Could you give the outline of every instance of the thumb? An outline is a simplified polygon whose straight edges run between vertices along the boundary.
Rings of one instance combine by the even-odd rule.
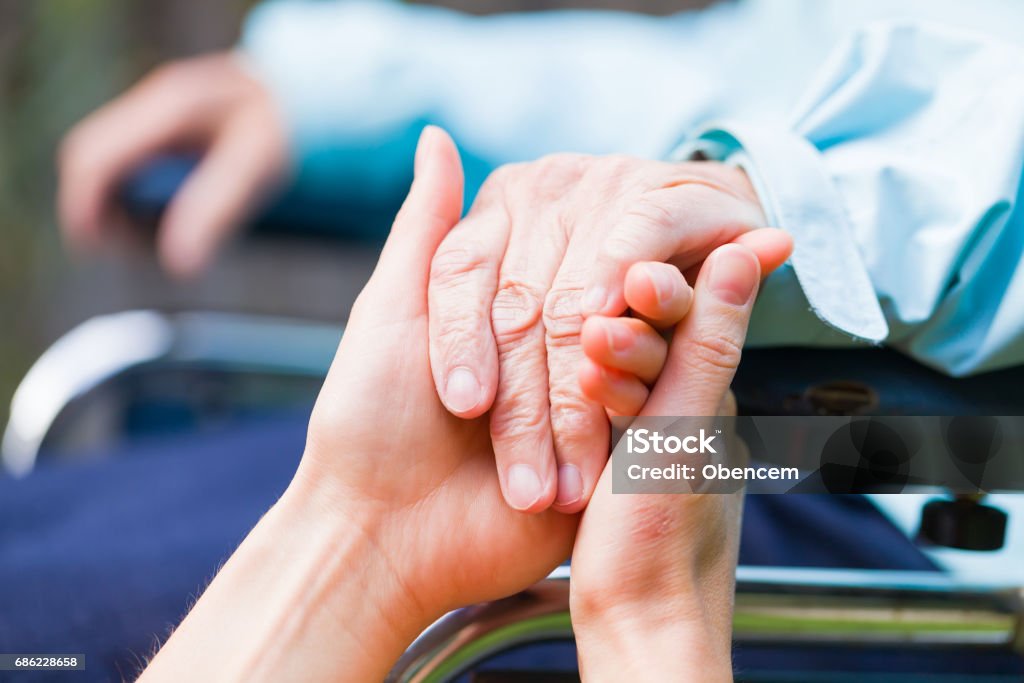
[[[410,191],[397,215],[375,270],[366,288],[374,302],[374,307],[385,306],[390,315],[401,314],[407,317],[426,313],[428,284],[432,258],[444,237],[461,218],[464,180],[460,157],[454,142],[444,130],[433,125],[423,128],[416,151],[414,178]]]
[[[754,252],[740,244],[727,244],[714,251],[704,263],[697,280],[692,308],[687,316],[676,327],[665,366],[642,412],[651,416],[713,416],[718,414],[738,366],[744,341],[760,278],[760,264]]]

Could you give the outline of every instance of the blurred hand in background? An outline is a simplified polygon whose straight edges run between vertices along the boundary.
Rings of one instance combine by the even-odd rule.
[[[151,157],[161,153],[199,150],[203,159],[165,210],[158,229],[157,248],[162,265],[172,274],[181,277],[195,276],[207,265],[219,248],[245,221],[266,204],[267,199],[288,175],[289,156],[285,124],[268,90],[249,74],[240,58],[232,53],[220,53],[164,64],[133,87],[77,124],[62,141],[58,156],[59,175],[58,212],[65,241],[74,248],[88,249],[97,247],[116,234],[126,223],[117,206],[117,189],[126,176]]]

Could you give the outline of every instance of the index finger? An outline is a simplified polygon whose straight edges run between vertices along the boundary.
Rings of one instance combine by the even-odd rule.
[[[642,261],[669,261],[682,271],[701,262],[714,248],[731,241],[753,229],[764,227],[765,217],[756,201],[726,189],[710,179],[694,177],[679,185],[643,195],[633,201],[627,213],[604,241],[592,269],[583,301],[583,314],[620,315],[626,308],[623,291],[626,273],[633,264]]]

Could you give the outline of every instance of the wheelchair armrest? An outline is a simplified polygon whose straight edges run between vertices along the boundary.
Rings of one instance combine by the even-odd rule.
[[[116,439],[132,409],[138,407],[140,398],[151,399],[154,393],[165,392],[184,401],[197,401],[226,413],[236,406],[231,402],[242,399],[250,401],[241,408],[312,402],[336,350],[342,331],[339,326],[298,320],[247,315],[204,312],[163,313],[143,310],[100,316],[82,323],[54,343],[33,365],[14,394],[0,453],[3,468],[13,475],[24,475],[33,469],[40,451],[90,447]],[[218,389],[228,377],[262,378],[258,392],[247,386],[249,396],[233,397]]]

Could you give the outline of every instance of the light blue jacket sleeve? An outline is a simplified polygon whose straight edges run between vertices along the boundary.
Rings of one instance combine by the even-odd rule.
[[[705,127],[679,150],[680,157],[696,153],[741,164],[750,174],[771,221],[794,234],[796,246],[790,265],[767,282],[751,328],[750,341],[761,344],[847,344],[854,340],[887,343],[934,367],[957,376],[1024,362],[1024,217],[1021,182],[1024,159],[1024,53],[1021,48],[985,36],[916,23],[878,23],[856,33],[828,62],[787,126],[772,127],[753,120],[727,121]]]
[[[708,10],[661,17],[606,11],[570,11],[474,16],[438,8],[378,0],[330,2],[275,0],[256,7],[245,25],[240,50],[282,105],[305,181],[330,183],[332,190],[370,201],[401,196],[407,189],[416,139],[424,123],[440,124],[453,134],[463,155],[470,186],[478,185],[490,170],[506,162],[534,159],[550,152],[624,153],[660,159],[695,122],[724,113],[735,89],[728,75],[746,70],[739,52],[706,49],[731,39],[745,42],[743,33],[755,30],[753,23],[733,19],[747,10],[731,2]]]
[[[246,27],[241,49],[284,106],[305,185],[366,203],[393,201],[407,190],[416,135],[427,121],[452,131],[466,160],[468,195],[494,166],[558,151],[615,152],[658,158],[699,121],[724,121],[701,129],[682,150],[745,165],[772,219],[798,237],[792,262],[767,282],[750,331],[751,343],[840,345],[886,342],[947,373],[965,374],[1024,361],[1024,284],[1016,269],[1024,239],[1019,196],[1024,113],[1021,51],[997,40],[905,20],[876,24],[843,42],[839,38],[872,16],[926,16],[1012,38],[1019,6],[998,3],[769,1],[728,3],[707,10],[657,18],[610,12],[570,12],[474,17],[439,9],[382,1],[321,2],[274,0],[255,9]]]

